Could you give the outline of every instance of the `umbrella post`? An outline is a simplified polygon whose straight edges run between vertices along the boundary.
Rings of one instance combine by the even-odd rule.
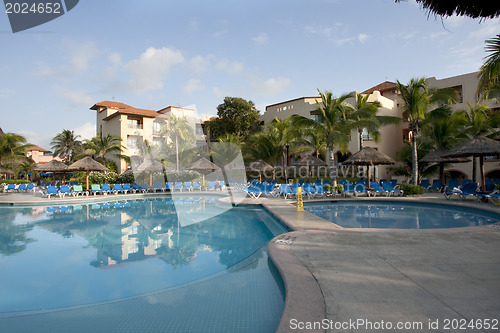
[[[86,173],[86,188],[88,192],[89,189],[89,172],[91,171],[87,170]]]
[[[486,191],[485,183],[484,166],[484,157],[482,154],[479,159],[480,163],[480,167],[481,183],[481,189],[482,191]]]

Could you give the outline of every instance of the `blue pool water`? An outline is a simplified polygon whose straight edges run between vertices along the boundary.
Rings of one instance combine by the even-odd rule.
[[[52,207],[0,207],[0,325],[2,332],[39,331],[157,331],[274,332],[279,322],[284,304],[283,284],[267,255],[266,245],[274,236],[287,231],[261,207],[241,206],[225,211],[219,207],[216,198],[187,196],[174,202],[169,196],[162,198]],[[180,210],[186,213],[181,220],[177,215]]]
[[[500,215],[492,212],[464,207],[446,205],[417,203],[410,202],[378,201],[365,202],[357,201],[339,201],[337,202],[326,202],[308,203],[303,206],[305,210],[345,228],[379,228],[412,229],[453,228],[461,227],[476,226],[500,222]]]

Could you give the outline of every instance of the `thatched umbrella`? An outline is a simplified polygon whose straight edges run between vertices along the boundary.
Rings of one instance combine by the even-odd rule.
[[[381,152],[371,147],[365,147],[354,154],[344,161],[343,164],[350,165],[363,165],[368,167],[368,174],[367,176],[368,182],[367,186],[370,187],[370,166],[381,165],[394,164],[395,162],[393,159]]]
[[[203,156],[202,158],[193,163],[189,169],[192,170],[196,171],[202,174],[202,179],[203,185],[205,182],[205,175],[220,169],[219,167]]]
[[[318,158],[311,155],[307,155],[299,160],[300,161],[296,162],[296,165],[303,166],[307,166],[309,170],[309,175],[310,177],[312,165],[313,166],[327,166],[328,164],[322,160]]]
[[[484,156],[495,155],[500,153],[500,142],[483,136],[477,136],[461,145],[454,148],[449,152],[442,157],[466,157],[468,156],[479,157],[480,165],[481,180],[481,184],[483,191],[485,188],[484,163]]]
[[[68,165],[68,170],[73,171],[86,171],[86,189],[89,190],[89,175],[90,171],[110,171],[105,166],[91,158],[90,156],[87,156],[75,162],[69,166]]]
[[[5,174],[5,175],[9,174],[13,174],[15,173],[11,170],[1,165],[0,166],[0,174]]]
[[[67,165],[57,160],[54,159],[50,161],[50,162],[38,165],[34,170],[39,171],[47,172],[53,174],[53,180],[55,184],[55,175],[56,173],[60,173],[64,174],[69,171]]]
[[[261,159],[258,160],[253,162],[251,162],[246,166],[246,170],[249,171],[258,171],[259,173],[259,179],[261,182],[262,176],[261,178],[262,172],[267,172],[276,170],[275,169],[275,168]]]
[[[441,157],[450,152],[450,150],[442,148],[435,149],[437,150],[432,151],[419,160],[419,162],[434,163],[439,163],[439,176],[444,185],[444,164],[449,163],[461,163],[470,162],[470,159],[459,157],[452,158],[452,157],[447,158]]]
[[[148,158],[142,163],[137,167],[136,171],[140,173],[143,172],[149,172],[150,178],[150,187],[154,187],[153,186],[152,174],[155,172],[159,172],[163,173],[164,169],[164,165],[159,161],[154,159]]]

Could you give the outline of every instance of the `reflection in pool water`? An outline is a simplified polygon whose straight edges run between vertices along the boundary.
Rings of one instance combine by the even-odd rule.
[[[345,228],[379,228],[412,229],[453,228],[462,227],[475,226],[500,222],[500,215],[492,212],[464,207],[445,205],[406,202],[382,201],[362,202],[358,201],[342,201],[337,202],[328,202],[308,203],[303,206],[305,210]]]
[[[123,201],[119,202],[51,207],[0,208],[0,299],[0,312],[35,310],[73,306],[137,296],[226,274],[232,271],[256,269],[267,255],[266,246],[270,239],[286,230],[260,207],[240,206],[203,221],[200,217],[209,210],[218,210],[217,201],[212,197],[187,197],[174,203],[168,196],[159,199]],[[263,279],[274,286],[272,298],[278,295],[282,299],[280,313],[283,305],[282,286],[268,270]],[[175,209],[183,209],[193,219],[179,222]],[[277,326],[279,315],[274,319]]]

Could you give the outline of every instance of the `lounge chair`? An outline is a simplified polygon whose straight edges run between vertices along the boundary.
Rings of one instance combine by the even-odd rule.
[[[172,192],[174,187],[173,182],[166,182],[166,190],[170,190],[168,191]]]
[[[70,187],[67,185],[61,185],[58,194],[60,198],[64,198],[66,194],[70,195],[71,193]]]
[[[296,196],[296,192],[294,193],[291,189],[290,185],[286,184],[280,184],[280,194],[284,196],[284,197],[286,200],[288,196]]]
[[[396,195],[401,196],[404,194],[402,190],[399,189],[399,185],[398,184],[395,188],[392,183],[387,181],[382,183],[382,188],[386,191],[388,192],[387,196],[394,196]]]
[[[102,189],[101,188],[100,184],[92,184],[91,187],[91,192],[92,192],[94,196],[99,193],[104,193]]]
[[[112,194],[115,192],[111,189],[111,185],[109,184],[103,184],[102,187],[102,193],[106,195],[108,194]]]
[[[132,183],[131,185],[132,189],[136,191],[140,191],[144,193],[148,192],[147,191],[147,188],[142,188],[139,184],[135,183]]]
[[[436,190],[440,192],[441,192],[442,184],[442,183],[441,179],[434,179],[431,186],[427,187],[427,191]]]
[[[127,193],[127,190],[124,189],[121,184],[114,184],[113,187],[114,193],[117,194],[121,192],[125,194]]]
[[[192,184],[192,190],[200,190],[201,192],[201,186],[200,182],[196,181],[195,180]]]
[[[366,184],[364,180],[360,179],[361,180],[358,180],[354,186],[354,192],[355,196],[358,196],[360,194],[366,194],[368,197],[368,192],[366,186]]]
[[[455,188],[458,188],[458,179],[456,178],[452,178],[448,181],[448,185],[446,186],[444,191],[451,191]]]
[[[315,185],[315,191],[316,191],[315,195],[318,196],[325,197],[325,193],[326,195],[323,185]]]
[[[183,189],[190,191],[192,191],[192,185],[190,181],[187,181],[183,183]]]
[[[153,191],[156,192],[158,190],[162,190],[160,191],[165,192],[166,188],[166,184],[162,182],[154,182],[153,185]]]
[[[7,189],[6,187],[5,192],[7,192],[12,191],[12,192],[16,191],[16,184],[8,184]]]
[[[370,194],[372,194],[375,196],[378,194],[388,196],[389,194],[389,192],[382,188],[378,182],[374,181],[370,182]]]
[[[468,182],[460,188],[456,188],[454,189],[450,192],[448,191],[444,193],[445,199],[449,199],[453,196],[458,196],[461,200],[465,200],[469,195],[476,197],[478,193],[477,194],[478,183],[474,182]]]
[[[215,181],[209,181],[208,183],[207,190],[215,190]]]
[[[425,189],[429,188],[430,187],[430,183],[428,179],[422,179],[420,183],[420,186],[424,188]]]
[[[304,192],[309,198],[310,198],[314,197],[316,193],[316,189],[314,188],[312,184],[308,183],[307,183],[303,186]]]
[[[22,191],[26,191],[26,186],[28,185],[24,184],[19,184],[18,188],[17,189],[18,192]]]
[[[26,191],[34,191],[35,189],[35,187],[33,183],[29,183],[31,184],[27,184],[26,189]]]
[[[341,184],[343,187],[343,191],[342,193],[344,197],[348,195],[355,195],[354,187],[353,183],[349,181],[346,181]]]
[[[75,197],[81,194],[83,195],[84,194],[88,196],[88,191],[84,190],[82,185],[74,185],[73,187],[73,191],[72,193]]]
[[[136,193],[136,190],[132,188],[130,184],[128,183],[124,183],[122,186],[123,190],[126,191],[125,193],[129,192],[134,193]]]
[[[59,193],[59,192],[56,186],[47,186],[47,187],[46,191],[43,191],[41,192],[43,196],[45,196],[49,198],[53,195],[58,195]]]
[[[175,182],[174,185],[174,190],[177,190],[182,191],[182,186],[183,186],[182,182]]]

